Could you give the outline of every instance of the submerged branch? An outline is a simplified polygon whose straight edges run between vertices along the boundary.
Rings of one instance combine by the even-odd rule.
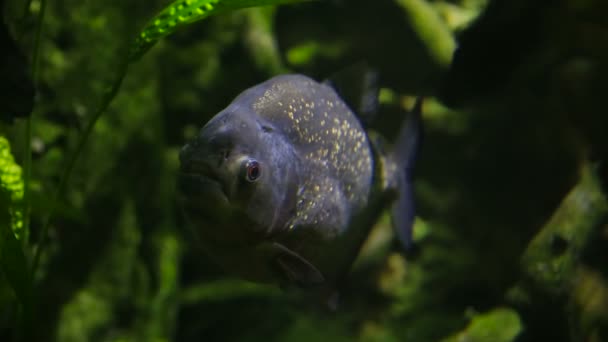
[[[535,294],[529,298],[543,298],[564,303],[565,307],[563,314],[570,323],[570,335],[575,340],[587,340],[601,332],[608,333],[608,323],[605,319],[608,315],[608,282],[602,274],[588,265],[591,246],[597,241],[608,220],[608,201],[601,189],[600,182],[595,165],[584,164],[579,182],[565,198],[553,216],[531,242],[522,258],[522,266],[526,278],[521,289],[526,293]]]

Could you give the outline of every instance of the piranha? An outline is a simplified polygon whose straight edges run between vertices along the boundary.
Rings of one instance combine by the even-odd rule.
[[[184,146],[180,153],[179,185],[183,207],[204,249],[210,257],[228,272],[255,282],[274,283],[284,287],[311,288],[321,286],[336,286],[348,272],[371,228],[385,209],[392,209],[392,221],[398,237],[406,247],[410,245],[414,213],[411,174],[421,135],[421,100],[403,124],[396,141],[388,153],[364,128],[354,111],[372,112],[377,88],[360,91],[362,101],[345,102],[332,82],[321,83],[302,75],[280,75],[245,90],[224,109],[207,122],[195,138]]]

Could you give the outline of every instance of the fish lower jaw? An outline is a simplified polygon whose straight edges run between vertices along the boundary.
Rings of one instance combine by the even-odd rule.
[[[229,206],[230,201],[227,192],[219,181],[210,178],[206,176],[195,173],[180,173],[178,181],[178,188],[180,195],[186,199],[190,198],[203,200],[214,205],[220,204],[221,205]]]

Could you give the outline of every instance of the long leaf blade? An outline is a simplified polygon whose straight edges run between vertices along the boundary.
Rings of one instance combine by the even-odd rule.
[[[6,138],[0,136],[0,185],[4,202],[8,204],[8,211],[10,214],[10,226],[16,238],[20,239],[23,234],[23,208],[24,186],[21,167],[15,162],[10,150],[10,144]]]
[[[209,16],[223,12],[250,7],[285,4],[303,2],[312,0],[177,0],[168,6],[148,22],[137,38],[130,54],[130,61],[134,61],[138,59],[160,39],[174,32],[180,28],[205,18]]]
[[[0,268],[20,302],[25,306],[29,306],[31,283],[29,270],[24,252],[18,239],[23,235],[23,197],[24,189],[23,180],[21,176],[21,169],[15,162],[11,153],[8,140],[4,137],[0,137]]]

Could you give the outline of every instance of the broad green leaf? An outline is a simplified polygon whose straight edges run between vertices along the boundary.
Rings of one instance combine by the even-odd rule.
[[[23,202],[23,181],[21,177],[21,168],[16,164],[10,151],[10,146],[8,140],[4,137],[0,137],[0,257],[0,269],[4,274],[9,284],[22,304],[29,305],[30,291],[31,283],[29,270],[24,253],[18,238],[22,235],[23,219],[22,200]]]
[[[312,0],[179,0],[174,2],[164,9],[149,22],[140,33],[131,52],[130,59],[132,61],[136,60],[140,57],[160,39],[174,32],[178,29],[194,22],[215,14],[243,8],[260,6],[284,4],[310,1]]]
[[[449,67],[456,44],[454,39],[451,33],[436,11],[429,2],[421,0],[397,0],[396,2],[401,6],[408,21],[411,22],[416,33],[425,44],[433,61],[443,68]]]
[[[498,308],[488,312],[474,316],[472,320],[464,331],[443,340],[443,342],[458,342],[462,341],[479,342],[508,342],[515,341],[524,328],[517,312],[509,308]]]

